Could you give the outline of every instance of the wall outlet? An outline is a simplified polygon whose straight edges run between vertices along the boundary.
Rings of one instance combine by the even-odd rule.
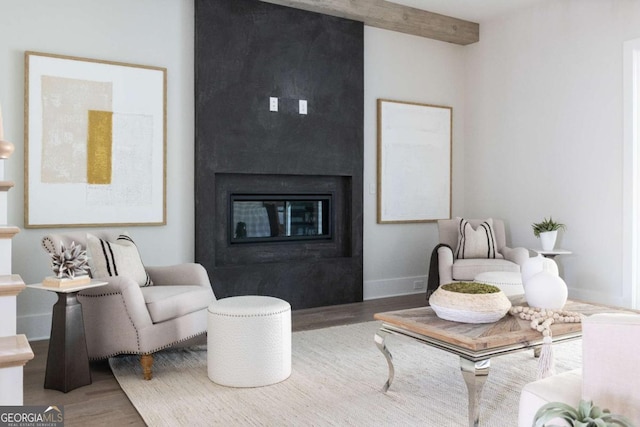
[[[269,100],[269,107],[270,111],[275,112],[279,111],[278,110],[278,98],[276,97],[270,97]]]
[[[417,280],[413,282],[413,286],[414,290],[423,289],[424,287],[424,281],[422,280]]]
[[[307,101],[305,100],[299,100],[299,114],[302,114],[306,115],[307,113]]]

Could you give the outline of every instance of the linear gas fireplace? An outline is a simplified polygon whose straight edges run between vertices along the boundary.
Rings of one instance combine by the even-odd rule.
[[[299,241],[329,239],[333,237],[332,228],[332,194],[234,194],[230,195],[229,233],[231,244],[271,242]]]
[[[215,175],[215,203],[210,222],[216,228],[212,236],[215,242],[215,266],[220,267],[245,266],[258,264],[309,261],[324,259],[347,258],[352,257],[352,178],[347,176],[269,174],[232,174],[223,173]]]

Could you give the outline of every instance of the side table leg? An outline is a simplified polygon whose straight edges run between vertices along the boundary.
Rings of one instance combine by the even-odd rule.
[[[482,390],[489,373],[490,365],[490,359],[474,362],[460,357],[460,361],[461,371],[468,390],[468,405],[469,427],[479,427],[479,406]]]
[[[82,308],[76,297],[76,292],[70,293],[58,293],[58,300],[53,307],[53,315],[46,370],[44,388],[58,390],[66,393],[74,389],[91,383],[91,376],[83,324]]]
[[[383,392],[387,392],[394,378],[394,368],[391,354],[386,347],[385,340],[387,333],[381,329],[375,333],[374,338],[376,345],[385,357],[387,361],[388,365],[388,379],[384,385],[382,389]]]

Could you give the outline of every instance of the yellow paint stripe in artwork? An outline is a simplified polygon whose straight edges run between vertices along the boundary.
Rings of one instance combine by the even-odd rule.
[[[89,110],[88,115],[87,167],[87,182],[90,184],[110,184],[112,172],[112,125],[113,113],[108,111]]]

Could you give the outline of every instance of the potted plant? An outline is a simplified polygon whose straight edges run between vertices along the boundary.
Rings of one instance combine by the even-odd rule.
[[[467,323],[492,323],[503,317],[511,307],[511,303],[504,293],[496,286],[474,282],[455,282],[441,285],[429,298],[429,304],[437,316],[446,320]]]
[[[551,420],[559,418],[565,420],[570,426],[577,427],[633,427],[633,423],[628,419],[621,415],[611,414],[609,410],[600,408],[594,405],[592,401],[581,400],[577,409],[571,406],[560,402],[553,402],[543,405],[537,412],[534,418],[534,423],[533,427],[545,427]]]
[[[533,223],[532,226],[534,234],[536,237],[541,239],[542,250],[548,251],[553,250],[556,241],[557,235],[558,230],[565,230],[566,228],[565,224],[559,223],[553,220],[551,216],[547,220],[546,216],[543,221],[538,223]]]

